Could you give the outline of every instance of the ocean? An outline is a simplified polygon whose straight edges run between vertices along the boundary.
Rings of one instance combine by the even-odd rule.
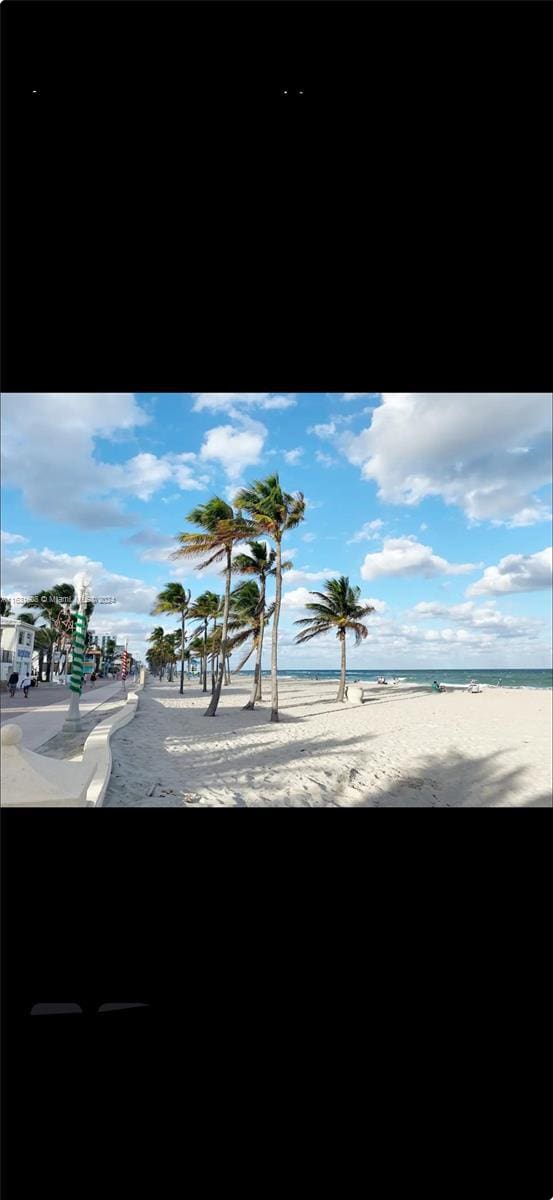
[[[380,676],[389,679],[396,677],[412,683],[431,684],[435,679],[440,683],[467,683],[472,679],[477,679],[482,685],[516,688],[534,688],[551,689],[553,685],[553,673],[551,669],[515,669],[509,668],[483,669],[473,668],[466,670],[458,669],[410,670],[402,667],[395,670],[374,670],[352,669],[347,672],[348,682],[359,679],[364,682],[375,681]],[[278,673],[280,679],[290,678],[331,680],[339,678],[340,670],[316,669],[307,669],[301,670],[281,669]],[[252,675],[253,671],[243,670],[240,675],[247,676]],[[263,670],[263,678],[270,678],[270,671]]]

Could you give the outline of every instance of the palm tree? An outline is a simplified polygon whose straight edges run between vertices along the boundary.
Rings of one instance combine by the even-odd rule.
[[[232,551],[237,543],[247,540],[254,532],[251,522],[244,521],[240,513],[235,515],[232,507],[219,497],[215,496],[205,504],[197,506],[186,519],[201,529],[200,533],[185,532],[179,535],[180,549],[174,552],[172,557],[205,555],[198,569],[205,569],[216,562],[224,562],[225,585],[221,639],[221,652],[217,675],[216,685],[206,712],[205,716],[215,716],[219,701],[223,679],[227,637],[228,611],[229,613]]]
[[[38,652],[39,659],[38,664],[38,675],[39,681],[42,681],[44,666],[44,658],[51,658],[52,648],[55,642],[57,635],[55,631],[47,625],[36,626],[35,632],[34,647]],[[50,676],[47,673],[47,682]]]
[[[264,603],[264,588],[259,586],[255,580],[251,579],[243,582],[232,592],[229,625],[230,632],[238,631],[229,642],[229,646],[234,650],[252,638],[252,645],[236,669],[236,674],[241,670],[252,653],[256,650],[256,662],[250,698],[244,708],[248,710],[252,710],[259,695],[261,660],[261,652],[264,628],[268,623],[274,611],[274,604],[266,609]]]
[[[79,605],[73,584],[63,582],[52,587],[49,592],[40,592],[33,596],[28,603],[31,609],[39,609],[41,616],[54,632],[47,661],[46,680],[49,681],[50,677],[53,651],[56,647],[67,654],[74,632],[76,616]],[[94,610],[94,603],[88,600],[85,607],[85,614],[88,621]],[[74,616],[70,620],[70,606]]]
[[[220,608],[220,597],[216,594],[210,591],[206,591],[199,596],[189,610],[189,616],[194,619],[198,619],[204,624],[194,631],[196,636],[199,631],[203,632],[203,654],[202,652],[203,666],[202,674],[203,680],[203,691],[207,692],[207,651],[208,623],[211,618],[215,620]]]
[[[266,580],[270,576],[276,576],[276,553],[274,549],[269,550],[266,542],[251,541],[247,544],[249,552],[237,555],[233,561],[232,571],[242,575],[255,576],[260,579],[260,610],[265,611]],[[250,700],[245,707],[252,710],[256,700],[262,700],[262,658],[264,627],[267,622],[265,621],[260,625],[259,636],[255,646],[257,651],[254,678],[254,686]],[[291,561],[281,562],[281,571],[289,570],[293,565]],[[244,665],[244,660],[238,670]]]
[[[151,650],[149,653],[152,662],[160,673],[160,679],[162,678],[166,660],[165,657],[166,650],[165,639],[165,630],[161,627],[154,627],[147,641],[151,644]]]
[[[28,612],[23,612],[18,615],[18,620],[34,626],[38,618],[32,614]]]
[[[245,510],[255,527],[255,535],[266,534],[275,542],[275,602],[272,635],[271,668],[271,721],[278,721],[278,666],[277,662],[278,630],[281,603],[282,585],[282,538],[284,533],[296,527],[305,517],[305,501],[302,492],[291,494],[282,491],[278,474],[274,474],[261,481],[257,481],[240,491],[233,501],[238,510]]]
[[[111,666],[115,652],[116,647],[116,643],[114,639],[109,636],[106,641],[104,655],[104,675]]]
[[[324,585],[325,592],[310,592],[311,596],[318,597],[318,602],[307,603],[306,607],[314,616],[298,620],[294,623],[307,627],[295,639],[297,643],[304,643],[335,628],[337,637],[341,644],[341,672],[337,700],[344,701],[346,674],[346,635],[349,630],[355,633],[355,646],[359,645],[367,636],[368,630],[362,622],[363,618],[375,610],[370,604],[359,604],[360,588],[351,586],[348,577],[327,580]]]
[[[169,682],[172,682],[173,676],[173,667],[176,661],[176,643],[180,635],[178,630],[177,632],[166,634],[162,643],[162,650],[164,657],[164,661],[169,667]]]
[[[46,682],[50,681],[54,649],[63,646],[67,638],[70,634],[71,622],[67,615],[66,622],[67,629],[63,632],[61,626],[62,619],[68,614],[68,605],[74,601],[75,590],[72,584],[64,583],[53,586],[50,592],[40,592],[34,595],[28,602],[30,608],[38,609],[51,634],[48,647],[46,666]]]
[[[185,589],[179,582],[169,582],[158,595],[156,603],[152,611],[152,615],[163,613],[179,614],[181,621],[181,661],[180,694],[184,692],[184,656],[186,636],[185,629],[191,595],[191,591]]]
[[[189,643],[189,652],[193,659],[198,658],[200,662],[200,672],[204,691],[207,691],[207,674],[206,670],[207,652],[206,646],[207,638],[204,631],[204,638],[198,635],[193,637]]]

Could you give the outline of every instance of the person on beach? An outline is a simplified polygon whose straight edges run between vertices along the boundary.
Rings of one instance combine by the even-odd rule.
[[[432,690],[436,692],[441,692],[442,688],[440,684],[435,680],[434,680],[432,684]]]
[[[18,672],[12,672],[9,678],[8,682],[10,697],[12,698],[14,697],[17,686],[19,680],[19,676]]]
[[[19,688],[23,690],[25,699],[29,698],[28,697],[28,692],[31,685],[31,678],[27,672],[19,684]]]

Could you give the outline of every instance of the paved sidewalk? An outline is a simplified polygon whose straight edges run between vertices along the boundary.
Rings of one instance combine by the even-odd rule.
[[[70,693],[69,687],[57,687],[49,688],[40,684],[38,691],[40,696],[42,685],[48,694],[48,699],[42,698],[42,703],[31,704],[31,698],[35,689],[29,691],[28,707],[22,707],[25,703],[24,699],[20,702],[17,696],[10,702],[9,694],[2,693],[2,700],[0,724],[13,723],[21,728],[23,735],[22,745],[27,749],[35,750],[60,732],[68,712]],[[88,684],[80,699],[80,708],[82,712],[88,714],[119,693],[123,685],[120,680],[90,688]],[[132,684],[127,690],[132,690]]]

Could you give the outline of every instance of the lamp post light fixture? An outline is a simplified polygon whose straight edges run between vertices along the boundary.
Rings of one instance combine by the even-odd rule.
[[[86,638],[86,601],[87,593],[90,582],[86,577],[82,576],[76,578],[79,597],[79,606],[76,618],[75,631],[73,639],[72,666],[70,685],[71,694],[68,713],[63,726],[63,732],[76,732],[81,731],[82,727],[79,704],[82,687],[84,664],[84,657]]]

